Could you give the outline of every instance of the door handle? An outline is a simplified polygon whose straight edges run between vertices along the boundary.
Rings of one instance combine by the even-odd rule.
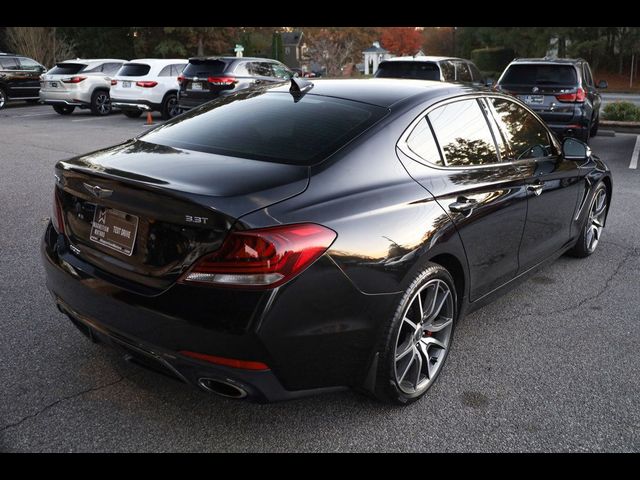
[[[528,185],[527,190],[532,192],[537,196],[539,196],[542,192],[544,187],[544,183],[542,182],[536,182],[536,183]]]
[[[459,196],[455,202],[448,205],[450,211],[458,213],[465,213],[470,211],[478,205],[477,200],[467,198],[463,196]]]
[[[254,84],[259,84],[263,83],[263,81],[259,79],[255,79],[257,80],[254,80]]]

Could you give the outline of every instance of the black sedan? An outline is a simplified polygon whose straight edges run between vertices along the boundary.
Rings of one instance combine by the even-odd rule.
[[[582,258],[593,253],[601,237],[613,189],[609,169],[584,143],[570,137],[561,144],[534,112],[513,97],[440,82],[380,79],[311,81],[293,78],[291,84],[245,90],[194,109],[128,142],[58,163],[55,169],[54,211],[42,245],[48,287],[59,309],[90,339],[119,348],[129,360],[219,395],[267,402],[348,387],[372,394],[383,401],[405,404],[422,397],[440,373],[450,349],[455,327],[463,316],[503,293],[543,264],[566,252]]]

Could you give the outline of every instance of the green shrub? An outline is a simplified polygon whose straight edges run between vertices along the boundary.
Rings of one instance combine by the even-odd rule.
[[[607,104],[604,108],[604,118],[608,120],[621,121],[640,121],[640,108],[631,102],[621,101]]]
[[[476,49],[471,51],[471,59],[481,71],[496,72],[502,72],[507,65],[514,59],[515,55],[514,49],[502,47],[496,47],[494,48],[488,48]]]

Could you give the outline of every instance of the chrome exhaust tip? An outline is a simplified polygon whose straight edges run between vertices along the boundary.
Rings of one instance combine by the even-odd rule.
[[[248,397],[248,392],[244,389],[237,385],[228,381],[218,379],[206,378],[198,378],[198,384],[205,390],[211,393],[221,396],[234,399],[242,399]]]

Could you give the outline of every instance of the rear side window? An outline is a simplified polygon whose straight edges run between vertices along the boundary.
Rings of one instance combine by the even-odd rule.
[[[183,72],[186,77],[204,77],[223,74],[227,67],[227,63],[221,60],[193,60],[188,63]]]
[[[15,58],[11,57],[12,58],[0,57],[0,67],[5,70],[17,70],[18,68],[18,64]]]
[[[441,149],[446,165],[451,166],[471,166],[498,163],[498,157],[493,137],[483,112],[475,98],[451,103],[435,109],[427,115],[432,126]]]
[[[443,77],[445,82],[454,82],[456,78],[456,70],[453,63],[450,61],[440,61],[440,67],[442,71]]]
[[[103,73],[107,75],[115,75],[117,71],[121,68],[122,64],[123,63],[104,63],[102,69]]]
[[[401,78],[440,81],[440,70],[437,64],[433,62],[411,62],[385,62],[381,63],[374,76],[378,78]]]
[[[430,127],[426,119],[422,118],[419,122],[409,136],[406,142],[407,146],[410,150],[421,158],[430,163],[438,165],[444,165]]]
[[[167,65],[159,72],[158,76],[163,77],[173,76],[172,75],[171,70],[171,65]]]
[[[127,63],[129,64],[124,64],[118,72],[118,76],[125,76],[130,77],[143,76],[148,74],[150,70],[150,65],[139,63]]]
[[[460,82],[472,82],[471,73],[468,66],[465,62],[455,61],[456,73],[456,80]]]
[[[521,106],[508,100],[495,98],[489,98],[488,100],[493,107],[498,125],[505,135],[511,147],[511,155],[514,160],[545,157],[556,154],[548,133],[544,127],[534,116]]]
[[[511,64],[507,69],[500,83],[505,84],[545,85],[571,86],[575,86],[577,81],[576,72],[575,68],[570,65],[540,64]]]
[[[47,73],[58,75],[71,75],[76,74],[82,71],[87,66],[86,64],[72,63],[59,63]]]
[[[387,114],[387,109],[367,104],[341,99],[308,94],[296,103],[289,93],[270,92],[257,95],[253,92],[246,91],[220,101],[214,101],[182,115],[178,121],[172,120],[143,136],[141,140],[173,147],[231,156],[299,165],[311,165],[324,159],[371,126]]]
[[[185,67],[185,64],[175,64],[171,65],[172,76],[176,76],[180,75],[183,71]]]
[[[276,64],[271,64],[272,70],[272,76],[282,79],[287,79],[291,78],[291,74],[287,68],[282,65]]]
[[[590,86],[594,86],[593,78],[591,72],[589,65],[585,63],[584,66],[584,75],[586,83]]]

